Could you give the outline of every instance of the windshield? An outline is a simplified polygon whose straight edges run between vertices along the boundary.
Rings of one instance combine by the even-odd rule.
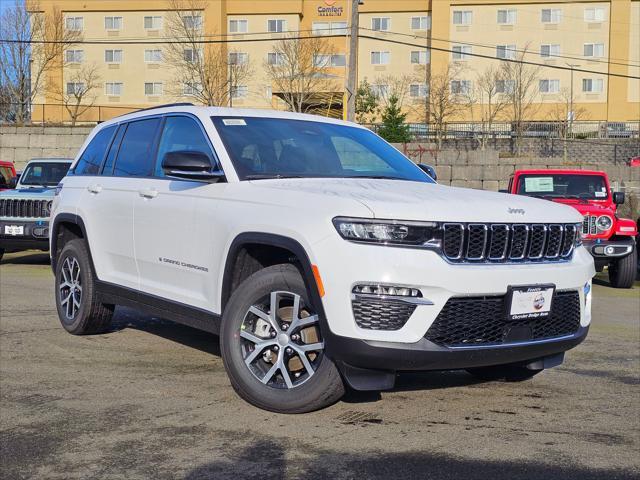
[[[292,177],[297,178],[329,177],[336,178],[374,178],[407,180],[434,183],[431,178],[402,154],[368,130],[348,126],[300,120],[248,117],[212,117],[212,121],[220,135],[240,179],[249,180]]]
[[[12,177],[13,177],[13,173],[11,169],[8,167],[4,166],[0,166],[0,188],[7,188],[9,187],[9,183]]]
[[[20,184],[26,186],[56,186],[66,175],[71,163],[59,163],[37,162],[33,162],[28,164],[20,179]]]
[[[598,175],[569,175],[555,174],[551,175],[544,174],[540,175],[523,175],[519,177],[518,194],[547,198],[573,198],[582,199],[605,200],[608,198],[608,194],[606,184],[604,178]]]

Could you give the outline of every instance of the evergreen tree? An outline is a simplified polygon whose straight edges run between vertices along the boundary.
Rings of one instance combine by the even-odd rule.
[[[397,95],[393,94],[389,99],[387,105],[384,109],[382,115],[382,124],[378,131],[379,135],[390,143],[408,143],[411,139],[409,128],[409,126],[405,124],[405,121],[407,114],[402,112]]]

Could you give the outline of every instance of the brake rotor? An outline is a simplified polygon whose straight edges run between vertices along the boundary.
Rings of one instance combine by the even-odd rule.
[[[300,337],[303,343],[308,344],[320,342],[319,335],[316,327],[312,325],[299,331]],[[277,314],[281,320],[290,324],[293,319],[293,306],[279,307]],[[287,364],[288,370],[294,373],[304,370],[304,366],[298,355],[295,355],[290,358]],[[300,318],[306,318],[310,316],[309,311],[302,309],[304,310],[300,310]],[[315,361],[317,354],[313,352],[308,354],[309,361]]]

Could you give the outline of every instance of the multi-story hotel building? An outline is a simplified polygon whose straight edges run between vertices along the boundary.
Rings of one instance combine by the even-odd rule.
[[[366,79],[381,96],[396,83],[403,83],[406,105],[420,105],[429,93],[428,75],[438,75],[454,64],[456,73],[452,90],[470,92],[479,76],[491,66],[498,67],[502,59],[521,59],[540,64],[534,88],[536,108],[531,110],[531,120],[547,120],[572,90],[574,111],[580,111],[583,120],[634,121],[640,120],[640,80],[615,76],[640,77],[640,0],[579,1],[499,0],[364,0],[359,8],[360,35],[358,58],[357,82]],[[84,40],[65,52],[64,62],[48,75],[47,88],[35,99],[37,104],[59,104],[52,85],[73,89],[73,73],[87,64],[95,65],[100,80],[94,94],[102,119],[135,108],[179,101],[190,101],[190,85],[176,85],[176,71],[164,58],[167,17],[172,14],[167,0],[41,0],[40,6],[46,16],[56,7],[63,12],[66,28],[78,30]],[[249,62],[251,75],[233,88],[233,106],[264,108],[285,108],[264,68],[266,63],[280,61],[274,53],[276,42],[288,35],[311,36],[329,34],[330,54],[319,59],[332,81],[331,91],[324,92],[327,112],[342,113],[349,52],[350,0],[206,0],[196,19],[188,19],[201,27],[203,38],[236,40],[225,46],[236,61]],[[33,116],[60,120],[63,109],[48,108],[42,111],[36,104]],[[473,108],[461,110],[457,115],[460,120],[473,120]],[[419,109],[410,108],[411,119],[421,121]],[[483,98],[473,100],[479,106]],[[510,88],[507,81],[500,88]],[[95,109],[86,116],[95,116]]]

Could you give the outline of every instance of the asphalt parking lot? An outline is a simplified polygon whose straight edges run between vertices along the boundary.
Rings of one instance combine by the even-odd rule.
[[[217,337],[126,309],[118,309],[112,330],[104,335],[73,337],[59,326],[52,294],[53,279],[46,254],[25,253],[5,255],[0,267],[0,478],[196,479],[213,478],[261,479],[328,478],[336,479],[397,478],[452,479],[613,479],[640,478],[640,283],[632,290],[613,290],[600,280],[595,286],[593,326],[586,342],[568,354],[564,364],[523,383],[480,382],[462,371],[400,375],[396,390],[379,394],[352,393],[332,407],[312,414],[289,416],[260,411],[239,399],[229,384],[220,359]]]

